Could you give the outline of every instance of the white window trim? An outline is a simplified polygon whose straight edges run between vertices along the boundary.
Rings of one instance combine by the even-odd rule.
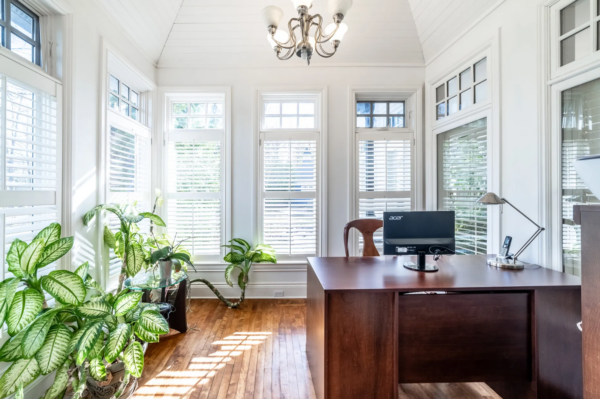
[[[261,242],[263,235],[262,229],[263,199],[262,191],[263,191],[260,150],[262,151],[260,144],[261,133],[275,132],[282,133],[291,132],[287,129],[261,130],[264,112],[263,101],[264,96],[275,96],[279,99],[285,98],[287,94],[291,94],[296,101],[299,95],[319,97],[315,107],[315,125],[320,124],[321,128],[317,143],[318,153],[318,185],[317,190],[318,212],[317,223],[318,229],[317,256],[327,256],[328,251],[327,240],[328,231],[327,224],[327,144],[328,140],[327,127],[327,115],[328,93],[327,87],[256,87],[255,92],[255,110],[256,120],[254,124],[254,145],[253,154],[255,154],[254,163],[254,197],[256,202],[253,206],[254,212],[255,237]],[[277,261],[281,264],[306,265],[306,261],[290,260]],[[309,133],[318,131],[309,129],[302,129]],[[299,129],[293,129],[296,133]]]
[[[427,92],[426,111],[425,113],[428,127],[426,135],[426,175],[427,189],[426,210],[437,210],[437,166],[437,135],[486,117],[487,121],[488,138],[487,142],[488,150],[488,191],[501,195],[501,174],[500,87],[500,69],[499,34],[495,34],[491,40],[466,57],[447,72],[426,84]],[[435,89],[441,84],[463,71],[483,58],[487,58],[488,98],[484,101],[477,103],[444,118],[436,121],[436,104]],[[499,253],[501,236],[501,213],[499,207],[488,207],[488,253]]]
[[[349,216],[348,222],[359,218],[359,195],[357,182],[359,165],[358,152],[358,135],[373,135],[373,137],[380,137],[388,135],[403,136],[412,139],[411,199],[413,211],[424,210],[424,169],[423,148],[424,142],[422,116],[423,91],[421,87],[349,87],[349,130],[350,134],[348,160],[349,182],[348,180]],[[395,100],[405,101],[405,128],[356,128],[356,109],[358,98],[363,96],[376,100],[388,101]],[[349,253],[358,255],[358,235],[352,230],[349,240]]]
[[[158,172],[155,181],[155,187],[160,188],[164,197],[168,192],[168,133],[171,129],[170,111],[172,102],[178,99],[188,99],[200,96],[206,97],[212,94],[217,95],[223,100],[224,108],[223,120],[224,126],[216,131],[223,131],[223,145],[221,149],[223,158],[224,170],[222,177],[221,195],[223,212],[221,223],[222,228],[221,245],[226,244],[232,237],[232,203],[231,199],[232,183],[232,174],[231,170],[232,160],[231,137],[232,131],[231,122],[231,86],[179,86],[167,87],[158,87],[158,108],[156,125],[157,129],[156,133],[157,141],[160,145],[155,146],[154,154]],[[221,259],[226,253],[225,249],[222,249],[218,259],[214,261],[195,261],[194,264],[203,267],[218,266],[227,264]],[[214,129],[181,129],[178,133],[186,134],[190,133],[206,137],[216,134]],[[156,212],[163,217],[168,227],[167,206],[167,200],[164,205]],[[166,229],[161,228],[161,232],[167,233]]]

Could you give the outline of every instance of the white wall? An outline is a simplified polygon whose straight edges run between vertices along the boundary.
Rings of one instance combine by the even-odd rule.
[[[232,86],[232,199],[233,237],[239,237],[253,241],[255,230],[253,214],[256,208],[253,188],[258,177],[253,175],[257,154],[253,153],[254,127],[257,113],[255,102],[256,88],[263,87],[287,89],[309,87],[327,87],[328,91],[328,155],[328,205],[328,244],[327,252],[329,256],[344,256],[343,229],[348,220],[348,148],[352,135],[349,123],[349,88],[353,86],[376,87],[408,87],[421,86],[424,81],[424,68],[390,67],[287,67],[282,60],[281,68],[253,68],[195,69],[158,69],[158,86]],[[250,280],[248,296],[272,297],[274,289],[283,289],[286,297],[305,295],[306,271],[305,265],[258,265]],[[211,267],[203,270],[203,276],[233,295],[239,295],[236,290],[229,291],[224,285],[223,268]],[[204,289],[198,289],[194,295],[213,295]]]
[[[544,0],[507,0],[454,44],[426,66],[426,78],[427,82],[448,73],[472,53],[498,35],[500,43],[500,108],[493,111],[499,112],[501,137],[501,186],[500,193],[526,214],[541,223],[541,202],[543,195],[539,190],[540,176],[540,147],[538,117],[538,107],[542,106],[538,98],[540,78],[538,72],[538,6]],[[508,235],[513,236],[513,250],[518,249],[519,245],[525,242],[536,229],[531,224],[509,207],[504,207],[501,236]],[[523,261],[536,262],[541,261],[540,253],[544,242],[543,237],[535,242],[521,257]],[[428,98],[425,105],[431,108],[434,100]],[[427,132],[431,132],[431,122],[426,127]],[[553,267],[549,263],[545,267]]]

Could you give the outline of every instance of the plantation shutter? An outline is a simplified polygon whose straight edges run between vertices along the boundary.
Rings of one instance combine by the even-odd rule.
[[[61,87],[50,80],[45,82],[44,89],[33,87],[0,74],[0,113],[2,122],[0,126],[0,254],[4,266],[2,270],[2,279],[12,277],[5,262],[6,254],[14,240],[18,238],[28,243],[44,228],[51,223],[60,221],[61,175],[61,136],[59,132],[61,114],[57,100]],[[55,262],[38,271],[38,277],[45,275],[57,267]]]
[[[456,252],[463,254],[487,254],[487,209],[485,205],[476,204],[476,200],[486,193],[488,188],[487,171],[487,124],[485,118],[438,135],[438,210],[455,211],[456,215]]]
[[[360,133],[356,136],[358,140],[358,217],[362,219],[366,218],[383,219],[383,212],[408,211],[412,210],[412,134],[406,133],[383,134],[375,133]],[[382,228],[374,234],[375,245],[381,253],[383,246]],[[362,253],[362,236],[359,236],[359,252]]]
[[[222,216],[223,142],[223,133],[171,133],[169,137],[168,150],[168,171],[169,175],[168,194],[168,225],[169,233],[172,238],[177,234],[177,240],[186,240],[183,245],[196,257],[208,258],[217,260],[221,252],[222,222]]]

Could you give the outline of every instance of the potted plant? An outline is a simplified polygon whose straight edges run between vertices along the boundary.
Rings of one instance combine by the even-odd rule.
[[[245,292],[249,279],[249,274],[253,264],[259,262],[277,263],[275,251],[271,246],[262,244],[257,246],[253,249],[251,245],[245,240],[238,238],[231,239],[228,245],[223,245],[223,247],[230,248],[230,252],[223,258],[229,264],[225,271],[225,280],[228,285],[233,287],[232,275],[235,271],[239,271],[237,279],[238,285],[242,291],[239,300],[232,302],[227,299],[208,281],[204,279],[196,279],[191,281],[190,284],[197,283],[202,283],[208,286],[217,297],[230,308],[238,308],[245,299]]]
[[[171,277],[172,269],[174,267],[176,272],[179,272],[184,264],[190,266],[195,269],[191,261],[190,253],[182,247],[182,241],[176,243],[175,238],[172,243],[168,241],[168,237],[164,237],[158,241],[155,237],[153,247],[155,250],[151,254],[150,260],[151,264],[157,264],[159,270],[160,278],[162,279]]]
[[[0,349],[0,361],[12,363],[0,379],[0,399],[16,393],[16,397],[23,398],[23,389],[41,375],[46,375],[56,371],[54,382],[45,394],[44,399],[65,398],[80,399],[86,391],[86,397],[99,398],[100,393],[111,392],[111,397],[116,398],[131,394],[135,388],[135,379],[141,376],[144,364],[144,350],[142,345],[149,342],[157,342],[160,334],[169,333],[168,322],[160,315],[155,305],[140,303],[142,293],[124,290],[115,295],[105,293],[89,274],[89,263],[84,263],[74,272],[56,269],[45,276],[38,276],[39,269],[54,262],[67,253],[73,245],[73,237],[61,238],[61,225],[54,223],[44,229],[28,244],[18,239],[13,242],[7,254],[6,261],[15,277],[6,279],[0,283],[0,327],[6,323],[9,338]],[[55,305],[51,308],[45,299],[48,295],[54,299]]]

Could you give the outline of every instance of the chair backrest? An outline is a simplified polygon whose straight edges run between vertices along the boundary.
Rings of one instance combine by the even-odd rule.
[[[350,256],[349,255],[348,243],[349,237],[349,232],[351,228],[355,228],[362,234],[364,243],[362,256],[379,256],[379,253],[374,243],[373,236],[374,232],[383,226],[383,221],[376,219],[358,219],[347,223],[344,229],[344,244],[346,257]]]

